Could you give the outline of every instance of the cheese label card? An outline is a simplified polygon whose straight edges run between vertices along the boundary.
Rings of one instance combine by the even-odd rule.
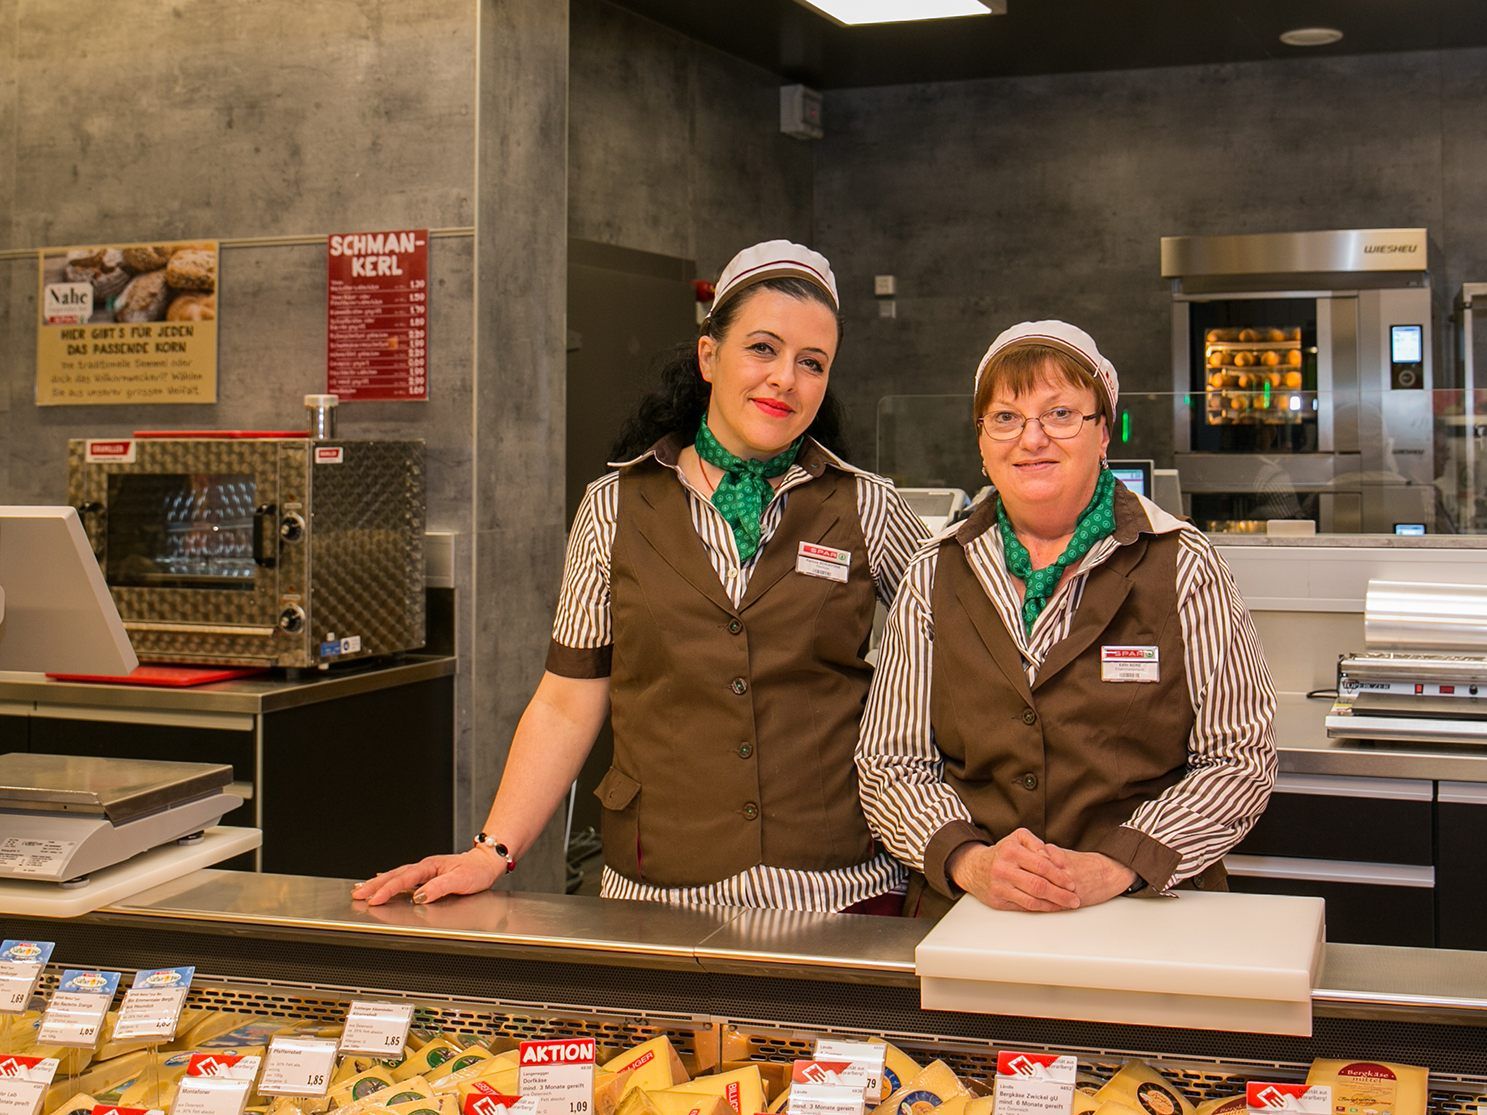
[[[466,1096],[462,1104],[462,1115],[539,1115],[539,1102],[536,1096],[528,1096],[520,1097],[501,1094],[492,1090],[483,1092],[477,1083],[477,1090]]]
[[[1246,1087],[1246,1102],[1248,1110],[1252,1113],[1286,1112],[1298,1115],[1330,1115],[1332,1108],[1332,1088],[1328,1085],[1312,1085],[1289,1083],[1269,1083],[1251,1080]]]
[[[870,1075],[867,1065],[847,1060],[826,1060],[819,1058],[809,1060],[795,1060],[792,1069],[792,1088],[797,1085],[840,1087],[856,1090],[865,1103]]]
[[[53,996],[42,1019],[37,1042],[46,1045],[93,1048],[98,1042],[102,1025],[121,978],[120,972],[68,969],[63,972],[57,992]]]
[[[56,1074],[59,1062],[57,1058],[40,1058],[10,1055],[0,1056],[0,1115],[37,1115],[46,1091]]]
[[[835,1084],[813,1083],[792,1083],[788,1096],[787,1115],[861,1115],[864,1111],[864,1096],[860,1088]],[[818,1062],[805,1062],[811,1064]]]
[[[518,1090],[523,1098],[537,1098],[539,1115],[592,1115],[596,1045],[590,1038],[568,1040],[522,1041],[519,1048]]]
[[[1101,645],[1100,650],[1101,680],[1105,682],[1125,682],[1154,683],[1160,681],[1159,662],[1159,652],[1157,646],[1117,646]]]
[[[194,965],[138,971],[125,995],[113,1033],[114,1040],[154,1039],[169,1040],[174,1037],[180,1015],[195,972]]]
[[[275,1037],[270,1044],[259,1089],[264,1095],[324,1096],[328,1090],[337,1055],[337,1042],[329,1039]]]
[[[54,949],[53,942],[13,940],[0,941],[0,1013],[20,1013],[27,1009],[39,978]]]
[[[823,1039],[817,1039],[814,1054],[816,1061],[846,1061],[852,1063],[854,1073],[861,1073],[865,1078],[864,1086],[865,1099],[870,1106],[875,1106],[888,1096],[890,1089],[886,1088],[885,1069],[886,1046],[880,1044],[838,1041]]]
[[[999,1051],[995,1084],[995,1107],[1000,1115],[1066,1115],[1071,1110],[1078,1066],[1076,1057],[1009,1051]]]
[[[341,1053],[363,1053],[386,1057],[401,1055],[405,1047],[414,1009],[412,1003],[387,1003],[354,1001],[348,1013],[339,1046]]]
[[[191,1075],[188,1068],[188,1075],[180,1081],[172,1109],[171,1115],[242,1115],[252,1087],[252,1075],[245,1079],[219,1075]],[[252,1058],[256,1068],[257,1058]]]
[[[796,571],[805,575],[832,580],[841,583],[847,583],[851,557],[850,552],[803,541],[799,543]]]

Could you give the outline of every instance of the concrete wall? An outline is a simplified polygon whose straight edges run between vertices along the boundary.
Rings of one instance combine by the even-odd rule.
[[[696,261],[703,277],[714,277],[735,251],[761,239],[784,238],[810,243],[813,230],[813,147],[778,131],[778,76],[695,42],[601,0],[574,0],[571,6],[569,233],[573,237]]]
[[[338,231],[418,227],[453,230],[430,245],[430,400],[425,404],[354,404],[341,408],[340,429],[359,436],[423,437],[429,449],[430,527],[458,534],[460,787],[451,840],[465,840],[484,817],[516,715],[540,672],[557,572],[561,506],[567,4],[550,0],[325,0],[311,5],[283,0],[228,6],[185,0],[122,0],[103,27],[90,7],[64,9],[43,0],[0,1],[0,502],[59,502],[64,495],[66,438],[124,433],[141,426],[280,427],[302,421],[301,396],[325,386],[325,234]],[[222,237],[219,400],[215,406],[37,408],[34,404],[36,248],[45,244]],[[551,846],[524,866],[528,889],[561,886],[560,854]],[[307,238],[302,244],[230,243],[271,237]],[[556,466],[557,498],[533,480],[550,477]],[[482,576],[503,588],[480,592]],[[513,283],[513,258],[527,263]]]
[[[1474,50],[1011,79],[831,92],[826,99],[827,138],[816,148],[816,240],[835,265],[847,311],[854,444],[873,445],[872,414],[881,395],[968,391],[974,365],[999,330],[1023,318],[1064,317],[1088,328],[1121,372],[1123,390],[1170,390],[1170,300],[1157,271],[1161,235],[1425,225],[1442,251],[1434,262],[1435,279],[1453,293],[1461,281],[1487,277],[1487,212],[1480,186],[1486,175],[1487,52]],[[877,272],[899,276],[898,319],[879,321],[870,285]],[[1170,449],[1170,432],[1152,422],[1154,451]]]

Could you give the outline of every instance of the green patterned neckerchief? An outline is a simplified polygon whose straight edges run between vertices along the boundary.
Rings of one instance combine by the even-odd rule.
[[[1025,596],[1022,611],[1026,632],[1030,635],[1036,620],[1050,600],[1066,568],[1083,558],[1097,542],[1113,533],[1115,528],[1114,507],[1115,479],[1109,468],[1102,468],[1091,500],[1079,517],[1072,537],[1063,552],[1048,566],[1034,571],[1028,550],[1017,538],[1000,497],[997,501],[997,517],[1004,549],[1005,562],[1009,572],[1025,583]]]
[[[724,474],[711,495],[711,502],[719,511],[732,530],[741,562],[748,562],[758,549],[761,541],[761,521],[764,510],[772,498],[773,491],[768,481],[785,473],[795,461],[804,439],[799,437],[783,452],[766,460],[748,459],[735,456],[720,444],[711,432],[705,414],[694,441],[699,458],[723,470]]]

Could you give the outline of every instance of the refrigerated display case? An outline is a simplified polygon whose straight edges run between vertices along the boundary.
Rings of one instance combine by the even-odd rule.
[[[507,1046],[521,1038],[589,1036],[611,1049],[668,1034],[694,1074],[744,1059],[783,1063],[811,1055],[815,1037],[885,1038],[922,1061],[938,1058],[965,1078],[990,1079],[999,1048],[1075,1053],[1085,1073],[1104,1079],[1130,1058],[1147,1059],[1196,1102],[1241,1091],[1244,1079],[1300,1080],[1314,1057],[1334,1057],[1430,1066],[1432,1115],[1474,1112],[1487,1096],[1487,953],[1328,945],[1310,1038],[921,1010],[913,953],[927,926],[914,920],[711,908],[694,910],[565,896],[489,894],[419,908],[401,903],[373,911],[353,904],[342,881],[209,871],[84,918],[63,922],[12,920],[6,932],[58,942],[49,975],[65,965],[134,968],[195,963],[191,1003],[270,1018],[339,1023],[353,998],[406,999],[416,1007],[415,1024]]]

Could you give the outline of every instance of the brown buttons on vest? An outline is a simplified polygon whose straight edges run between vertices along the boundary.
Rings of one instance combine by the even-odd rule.
[[[1030,725],[1036,722],[1037,716],[1034,710],[1030,708],[1025,708],[1022,714],[1021,718],[1024,723]]]
[[[1021,776],[1017,781],[1024,789],[1031,791],[1036,789],[1039,783],[1038,777],[1033,772],[1028,772]]]
[[[737,618],[731,618],[727,624],[727,629],[730,634],[739,634],[743,629],[743,623]]]
[[[748,742],[744,742],[739,745],[737,752],[738,756],[742,759],[749,759],[753,753],[753,746]]]
[[[746,802],[742,809],[743,816],[747,819],[752,820],[757,818],[760,810],[755,802]]]
[[[730,684],[730,688],[735,694],[740,695],[747,693],[749,687],[746,679],[742,677],[735,677]]]

